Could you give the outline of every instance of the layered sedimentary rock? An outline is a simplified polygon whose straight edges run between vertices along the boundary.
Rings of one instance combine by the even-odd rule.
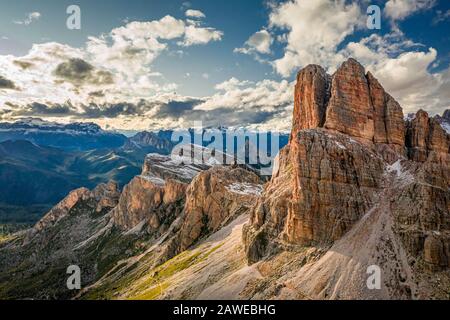
[[[186,194],[186,201],[183,220],[179,235],[180,243],[179,250],[183,251],[193,244],[199,239],[204,236],[215,232],[241,214],[247,213],[257,199],[262,190],[261,179],[254,173],[241,167],[225,167],[217,166],[201,173],[196,176],[188,188]]]
[[[450,143],[449,136],[437,119],[428,117],[430,116],[425,111],[419,110],[412,119],[408,120],[407,122],[406,145],[408,149],[408,157],[414,161],[424,162],[430,159],[430,161],[449,162],[449,153]]]
[[[181,212],[184,204],[185,194],[189,181],[201,170],[199,165],[186,165],[174,160],[170,157],[156,154],[150,154],[145,159],[141,175],[135,177],[124,188],[117,206],[112,213],[113,224],[126,231],[136,228],[141,229],[145,227],[148,231],[152,233],[156,232],[160,233],[164,232]]]
[[[174,180],[161,181],[156,178],[141,175],[134,178],[129,184],[125,186],[121,195],[119,202],[112,215],[114,224],[124,230],[130,230],[138,226],[142,227],[145,225],[153,231],[158,230],[161,225],[165,223],[167,228],[173,220],[181,212],[182,206],[177,202],[184,198],[184,193],[187,185],[181,182]]]
[[[330,92],[330,84],[331,80],[330,76],[326,74],[325,70],[321,66],[315,65],[309,65],[300,71],[297,76],[297,82],[295,87],[294,100],[294,114],[301,115],[293,118],[291,137],[295,136],[299,130],[321,127],[325,121],[325,115]]]
[[[364,68],[352,58],[344,62],[332,77],[331,96],[326,115],[324,127],[328,129],[344,133],[354,137],[369,141],[373,141],[375,130],[374,122],[375,114],[371,99],[368,82],[366,77]]]
[[[363,67],[353,59],[348,59],[331,78],[331,85],[327,94],[326,75],[319,66],[309,66],[299,72],[296,88],[292,135],[289,144],[279,154],[279,165],[252,212],[250,223],[243,228],[248,260],[252,263],[284,249],[293,250],[298,247],[311,246],[325,247],[339,241],[364,217],[378,214],[386,220],[383,226],[389,240],[377,235],[372,236],[374,250],[385,246],[384,241],[392,241],[396,254],[396,259],[402,259],[403,249],[410,260],[408,268],[419,268],[415,262],[420,261],[430,270],[442,270],[449,267],[450,225],[450,188],[449,137],[437,119],[430,118],[426,112],[420,111],[411,119],[404,121],[401,107],[383,88],[370,72],[366,74]],[[393,267],[385,272],[391,272],[393,281],[400,281]],[[390,258],[378,252],[372,253],[381,260]],[[347,254],[357,256],[366,252],[351,251]],[[389,291],[389,295],[404,295],[398,292]]]
[[[329,134],[325,129],[300,131],[287,147],[281,151],[279,171],[275,172],[261,199],[257,204],[252,215],[251,224],[247,227],[245,235],[248,245],[247,249],[250,261],[254,261],[272,250],[273,244],[279,242],[281,246],[292,245],[301,245],[328,244],[340,238],[370,207],[372,193],[379,187],[383,169],[383,160],[359,142],[340,134]]]
[[[104,213],[113,208],[117,205],[120,193],[116,182],[111,181],[106,184],[101,184],[99,185],[91,191],[86,188],[80,188],[73,191],[50,210],[31,230],[30,236],[40,231],[53,225],[70,213],[70,212],[76,205],[82,201],[86,202],[88,201],[95,204],[95,211],[98,213]]]
[[[365,73],[364,68],[355,59],[349,59],[340,66],[333,76],[328,76],[322,67],[315,65],[310,65],[301,70],[297,76],[297,83],[295,89],[293,125],[291,139],[299,130],[323,127],[330,130],[346,134],[363,142],[379,145],[387,145],[399,154],[404,153],[405,126],[401,107],[384,89],[370,72]]]

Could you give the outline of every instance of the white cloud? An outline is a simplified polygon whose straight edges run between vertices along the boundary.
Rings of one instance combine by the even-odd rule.
[[[437,51],[433,48],[429,48],[425,51],[410,51],[406,50],[412,46],[417,45],[406,39],[401,35],[395,34],[388,34],[382,37],[374,34],[357,42],[350,42],[342,52],[343,56],[352,56],[362,63],[365,67],[375,75],[387,91],[397,99],[406,113],[416,111],[421,108],[432,113],[441,113],[443,109],[450,107],[449,99],[445,89],[449,87],[450,79],[450,72],[447,70],[441,73],[432,73],[429,71],[430,67],[437,59]]]
[[[203,73],[202,76],[202,78],[206,79],[210,79],[208,78],[210,77],[208,73]]]
[[[378,78],[387,91],[393,95],[407,112],[422,108],[433,113],[441,113],[442,109],[449,106],[448,95],[445,90],[449,87],[449,71],[434,73],[430,72],[431,66],[437,62],[437,51],[432,48],[427,48],[423,45],[406,38],[395,22],[404,19],[418,11],[431,8],[436,2],[429,0],[391,0],[387,2],[384,13],[392,20],[391,32],[381,36],[375,33],[358,41],[351,42],[340,49],[347,36],[352,35],[357,30],[365,26],[366,17],[357,2],[350,3],[345,1],[317,0],[293,0],[279,4],[272,4],[269,27],[273,30],[278,28],[287,30],[276,37],[280,44],[285,44],[284,56],[271,62],[274,68],[281,75],[286,77],[310,63],[314,63],[324,66],[331,74],[346,58],[353,57],[357,59]]]
[[[213,28],[208,28],[198,27],[194,25],[190,25],[185,28],[185,36],[183,41],[178,42],[179,45],[186,46],[204,44],[208,43],[212,41],[219,41],[222,39],[223,33],[222,31],[219,31]]]
[[[450,9],[446,11],[438,10],[436,11],[436,15],[432,22],[434,26],[450,18]]]
[[[37,21],[41,16],[42,15],[38,12],[32,12],[26,15],[28,16],[23,20],[19,20],[13,21],[15,24],[24,25],[30,25],[33,21]]]
[[[204,18],[206,17],[204,13],[202,12],[203,11],[190,9],[185,12],[186,17],[197,18]]]
[[[343,58],[336,54],[336,49],[348,35],[352,34],[357,28],[365,25],[365,16],[362,16],[360,8],[356,3],[348,4],[344,1],[314,0],[297,0],[293,1],[289,1],[273,7],[270,17],[270,27],[286,29],[288,33],[285,38],[287,43],[283,57],[272,62],[276,71],[283,76],[288,76],[294,71],[301,67],[311,63],[320,64],[326,66],[334,66]]]
[[[213,28],[199,27],[191,24],[187,21],[170,16],[166,16],[158,20],[139,22],[130,22],[107,33],[97,37],[89,37],[84,47],[77,48],[53,42],[33,45],[29,53],[21,57],[9,56],[0,56],[0,67],[2,71],[2,75],[13,81],[17,86],[23,90],[0,96],[0,105],[8,101],[14,103],[25,104],[33,102],[42,102],[63,103],[69,99],[74,106],[94,100],[98,103],[134,102],[162,94],[172,92],[177,88],[177,84],[169,82],[164,78],[162,74],[153,70],[153,62],[164,52],[183,52],[176,49],[168,50],[169,46],[178,44],[183,46],[204,45],[211,41],[217,41],[221,39],[223,33]],[[81,59],[97,70],[113,75],[113,83],[106,81],[86,83],[66,81],[53,74],[58,65],[74,58]],[[31,63],[30,67],[24,68],[25,63],[17,64],[16,60]],[[92,96],[91,92],[103,92]]]
[[[259,53],[266,54],[270,53],[270,47],[273,42],[273,38],[267,30],[262,30],[255,33],[245,42],[245,46],[241,48],[237,48],[233,51],[245,54],[250,54],[255,51]]]
[[[241,81],[234,77],[230,78],[230,79],[216,85],[215,88],[216,90],[231,91],[236,89],[237,88],[247,86],[253,84],[253,82],[247,80]]]
[[[390,18],[393,22],[403,20],[407,17],[421,10],[426,10],[432,8],[436,4],[436,0],[389,0],[386,4],[384,10],[385,15]]]
[[[293,103],[293,84],[285,80],[279,82],[271,80],[263,80],[256,83],[249,81],[240,81],[234,77],[224,82],[216,85],[216,89],[220,91],[195,108],[197,110],[213,110],[219,108],[232,108],[239,109],[256,108],[264,110],[272,110],[285,105],[289,105]]]

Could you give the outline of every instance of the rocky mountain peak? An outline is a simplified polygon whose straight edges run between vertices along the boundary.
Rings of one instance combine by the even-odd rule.
[[[299,130],[322,127],[325,121],[325,114],[329,97],[330,77],[321,66],[315,65],[308,65],[297,74],[297,83],[295,87],[294,110],[293,124],[291,136],[295,136]]]
[[[351,58],[342,64],[332,76],[328,75],[322,67],[315,65],[308,65],[297,74],[297,83],[295,88],[293,126],[291,138],[296,136],[303,129],[324,128],[330,131],[342,133],[379,150],[384,158],[390,162],[394,162],[400,157],[414,154],[411,148],[424,148],[423,144],[428,143],[426,147],[440,153],[448,154],[448,139],[435,124],[435,120],[430,120],[426,111],[420,110],[413,121],[415,126],[420,126],[420,135],[427,135],[428,126],[432,129],[433,136],[425,138],[411,137],[417,132],[413,129],[405,130],[409,121],[405,122],[402,109],[396,100],[388,94],[380,83],[371,72],[366,72],[363,66],[355,59]],[[450,111],[447,111],[439,121],[442,127],[446,128],[446,119],[450,117]],[[425,161],[431,152],[422,152],[423,156],[413,156],[415,160]],[[433,140],[432,144],[427,142]]]
[[[444,111],[442,118],[448,121],[450,121],[450,109],[448,109]]]
[[[366,73],[364,67],[354,59],[350,58],[342,64],[332,76],[327,75],[323,68],[313,65],[307,66],[298,73],[295,93],[293,125],[293,136],[300,130],[321,127],[346,134],[367,143],[390,144],[399,151],[404,146],[404,127],[402,110],[398,104],[384,89],[375,77],[370,72]]]
[[[352,277],[366,272],[366,266],[382,262],[384,275],[392,285],[378,297],[403,297],[410,298],[428,294],[432,289],[417,288],[414,277],[426,272],[447,269],[450,265],[450,195],[448,188],[450,179],[449,136],[437,120],[422,110],[404,120],[402,108],[384,89],[376,78],[354,59],[349,59],[330,77],[320,66],[309,65],[298,73],[294,101],[293,128],[289,144],[280,151],[278,168],[253,209],[250,220],[243,230],[248,261],[252,263],[274,259],[280,250],[294,252],[302,247],[330,248],[322,258],[304,268],[289,285],[295,283],[310,296],[324,298],[336,291],[341,296],[372,296],[363,289],[349,289],[339,283],[358,283]],[[390,264],[399,266],[401,272],[407,272],[412,275],[401,280]],[[362,266],[346,273],[353,261]],[[410,265],[408,261],[421,261],[421,265]],[[326,289],[317,282],[323,280],[327,283]],[[309,273],[315,275],[310,278],[301,276]],[[408,285],[408,292],[401,290]]]

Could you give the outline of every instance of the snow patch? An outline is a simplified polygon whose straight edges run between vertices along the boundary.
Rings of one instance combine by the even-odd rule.
[[[396,162],[391,165],[390,165],[386,167],[386,171],[390,173],[396,173],[397,177],[400,177],[402,174],[402,169],[401,160],[397,160]]]
[[[339,142],[337,141],[335,141],[335,142],[338,147],[339,148],[345,150],[346,150],[346,147]]]
[[[448,133],[446,134],[450,134],[450,123],[445,121],[444,120],[441,124],[442,128]]]
[[[263,191],[263,187],[260,185],[248,183],[232,183],[226,187],[227,190],[234,193],[244,195],[257,195],[257,196],[261,195],[262,191]]]
[[[165,180],[162,179],[153,175],[140,175],[139,177],[152,183],[158,186],[162,186],[161,187],[165,185]]]
[[[397,179],[402,182],[408,183],[413,181],[414,177],[407,171],[403,169],[401,162],[401,158],[394,163],[386,167],[386,172],[390,174],[395,174]]]

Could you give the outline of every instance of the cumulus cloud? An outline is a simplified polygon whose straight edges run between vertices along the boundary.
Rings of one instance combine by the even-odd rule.
[[[255,33],[245,42],[244,47],[234,49],[234,53],[235,52],[246,54],[250,54],[256,52],[263,54],[267,54],[271,52],[270,48],[273,42],[273,38],[267,30],[262,30]]]
[[[267,128],[269,122],[272,129],[287,130],[290,125],[289,119],[293,106],[293,91],[294,83],[290,83],[285,80],[279,82],[271,80],[263,80],[256,83],[248,80],[242,81],[233,77],[226,81],[218,84],[215,87],[219,92],[205,99],[205,101],[196,105],[192,111],[200,111],[206,114],[214,115],[223,114],[218,118],[226,125],[234,125],[252,127]]]
[[[37,116],[59,120],[67,117],[83,121],[93,121],[103,126],[108,125],[112,128],[127,128],[132,127],[136,130],[166,128],[192,127],[195,121],[202,121],[203,125],[212,127],[223,126],[247,127],[256,129],[288,131],[290,126],[290,119],[293,107],[293,83],[289,83],[285,80],[279,82],[267,80],[258,82],[246,81],[241,81],[236,78],[232,78],[224,82],[216,85],[217,93],[209,97],[196,98],[170,94],[157,96],[133,102],[80,103],[76,105],[69,101],[62,103],[54,103],[46,101],[31,103],[24,106],[8,103],[10,109],[3,117],[15,118],[27,116]]]
[[[204,18],[206,17],[204,13],[202,11],[198,10],[188,9],[185,13],[186,16],[192,18]]]
[[[33,21],[37,21],[41,16],[42,15],[38,12],[30,12],[32,13],[28,13],[25,19],[21,20],[17,20],[13,21],[15,24],[22,25],[30,25]]]
[[[99,36],[90,36],[83,47],[77,48],[55,42],[34,44],[26,55],[19,57],[11,55],[0,55],[0,69],[3,77],[13,82],[16,87],[25,89],[18,92],[0,96],[0,105],[9,102],[27,105],[34,102],[43,103],[48,101],[61,104],[70,100],[75,106],[93,102],[100,104],[124,101],[135,103],[141,99],[146,99],[172,92],[177,89],[177,84],[168,81],[158,72],[153,69],[153,62],[164,52],[177,52],[171,46],[181,46],[204,45],[212,41],[219,41],[223,35],[221,31],[167,15],[158,20],[146,21],[133,21]]]
[[[365,11],[360,2],[321,0],[291,0],[280,4],[272,3],[268,29],[272,32],[281,31],[275,39],[284,47],[283,56],[271,62],[274,69],[284,77],[289,77],[296,71],[310,63],[321,64],[331,73],[346,59],[350,57],[356,58],[376,76],[384,86],[401,104],[407,113],[422,108],[432,113],[441,113],[443,108],[449,107],[448,96],[445,90],[448,86],[448,71],[433,73],[429,71],[438,58],[436,50],[410,40],[405,36],[396,23],[417,12],[429,9],[435,5],[435,0],[390,0],[385,4],[384,13],[391,21],[391,31],[381,36],[377,33],[346,44],[347,37],[364,27],[366,19]],[[245,53],[252,49],[248,44],[245,48],[236,49]],[[441,19],[446,15],[442,12],[437,15]]]
[[[14,82],[0,75],[0,89],[16,89]]]
[[[213,28],[203,27],[199,27],[195,25],[188,25],[185,30],[185,36],[184,40],[179,42],[180,45],[185,46],[204,44],[208,43],[212,41],[218,41],[222,39],[223,33],[222,31],[217,30]]]
[[[393,21],[393,22],[403,20],[407,17],[421,10],[426,10],[432,8],[436,4],[436,0],[389,0],[386,4],[384,10],[385,15]]]
[[[54,74],[60,78],[72,83],[76,85],[82,85],[86,83],[99,85],[106,84],[113,84],[113,76],[111,72],[100,70],[96,70],[92,65],[81,59],[77,58],[72,58],[65,62],[60,63],[55,69]]]
[[[25,70],[30,68],[34,66],[34,64],[30,62],[26,61],[18,60],[14,60],[13,63],[18,66],[22,69]]]
[[[346,1],[312,0],[296,0],[282,3],[274,6],[269,18],[271,28],[279,28],[287,30],[285,37],[286,44],[283,57],[274,61],[273,64],[276,71],[283,76],[288,76],[294,71],[301,67],[311,63],[321,64],[327,66],[336,65],[343,58],[336,52],[338,46],[345,38],[351,34],[358,28],[364,26],[365,20],[357,3],[346,4]]]

